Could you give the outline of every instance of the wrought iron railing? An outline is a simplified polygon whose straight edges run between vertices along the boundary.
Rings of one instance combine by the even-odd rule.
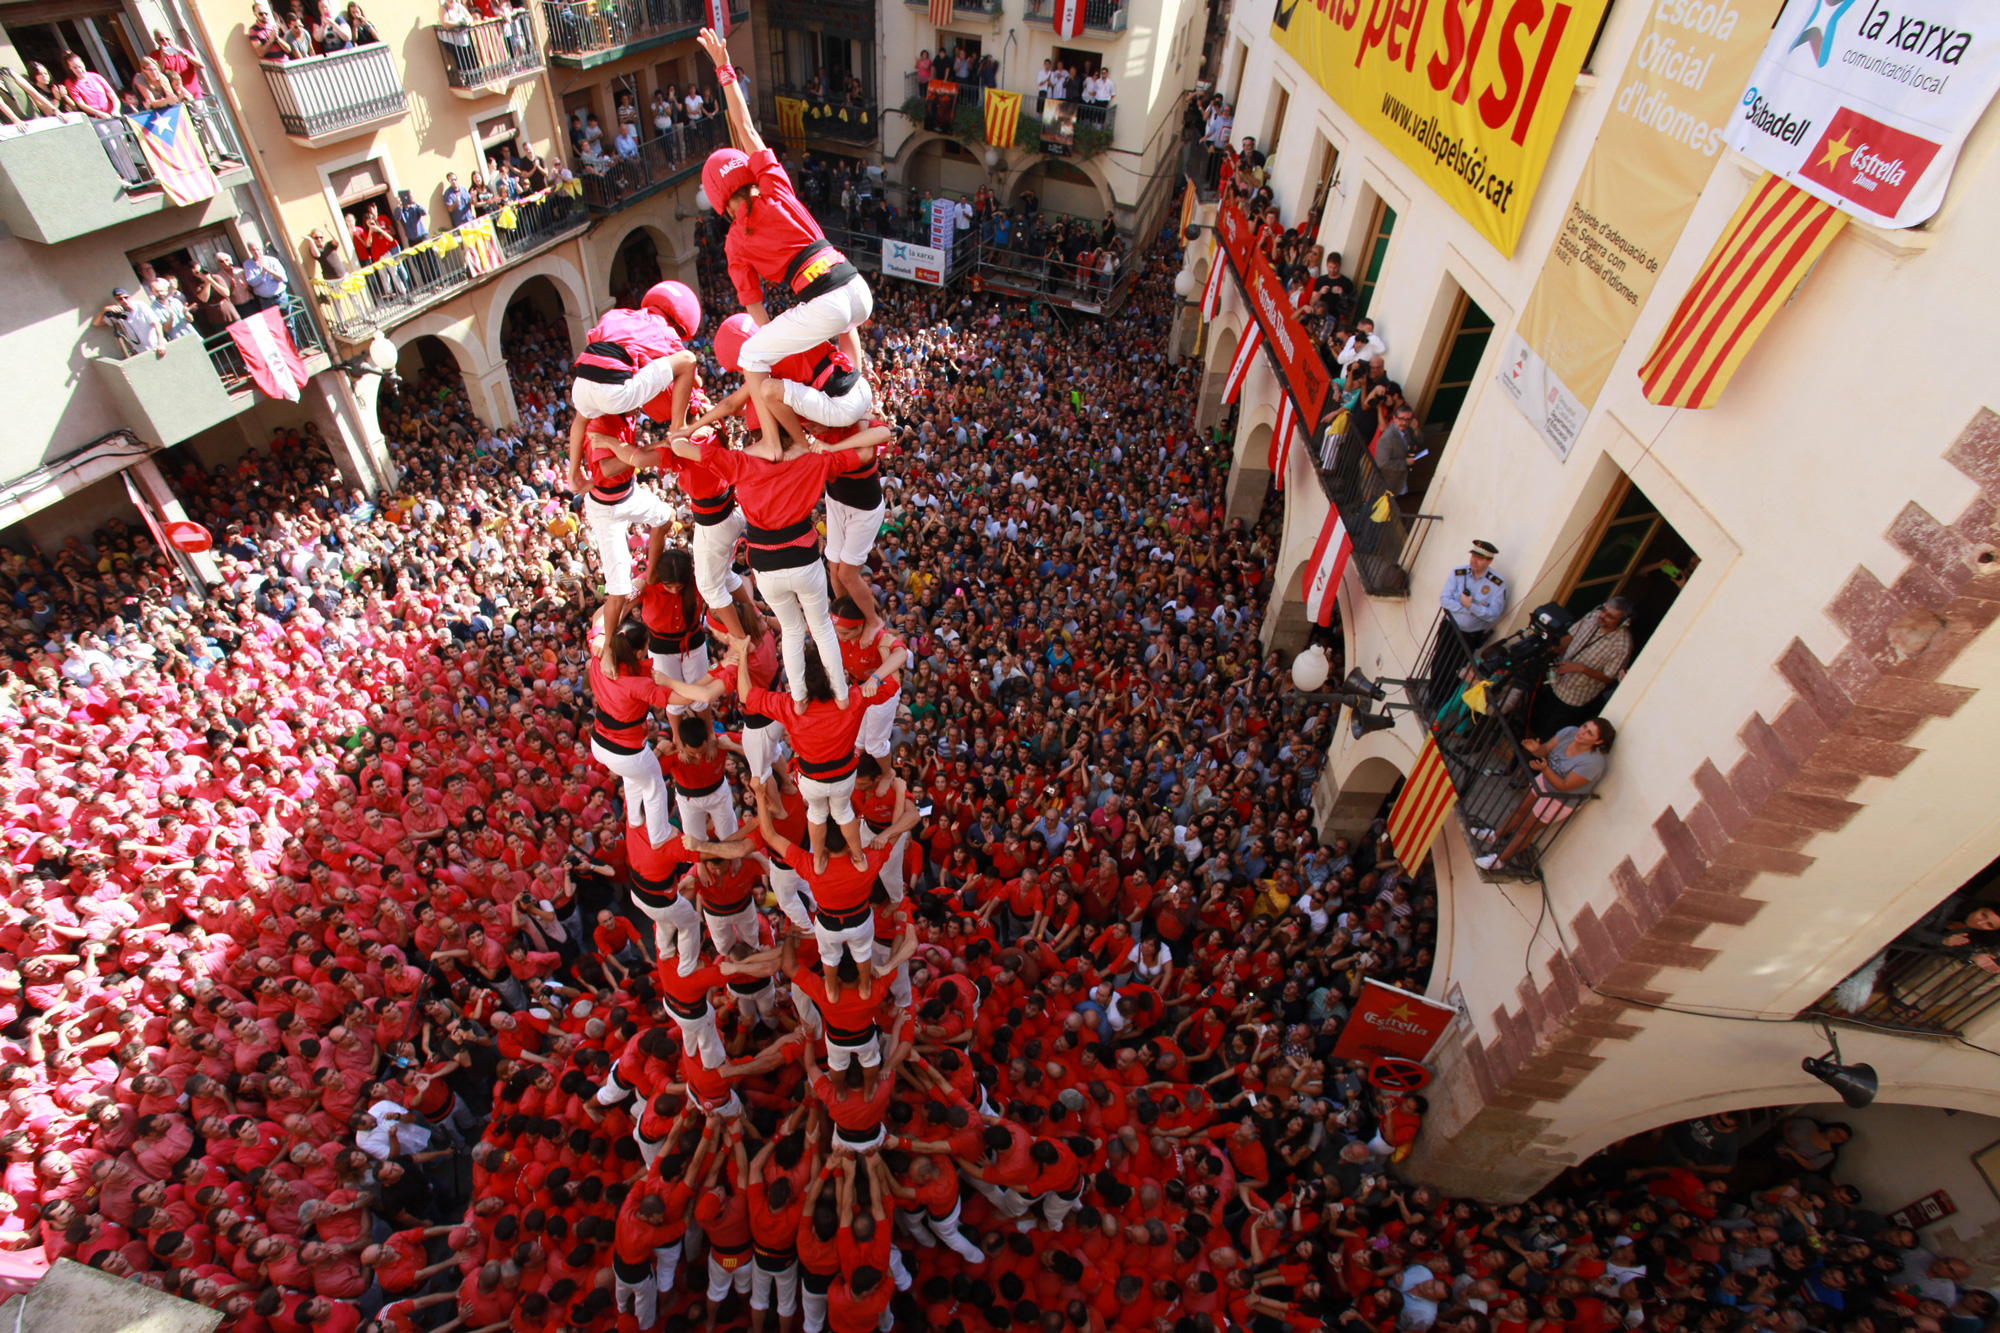
[[[1489,880],[1523,880],[1537,878],[1551,848],[1573,820],[1572,807],[1536,791],[1530,753],[1522,745],[1531,698],[1540,681],[1539,665],[1497,646],[1478,651],[1448,615],[1441,610],[1420,657],[1420,672],[1404,686],[1409,701],[1438,742],[1440,755],[1458,795],[1456,813],[1476,858],[1497,857],[1500,864],[1479,868]]]
[[[334,53],[295,60],[260,62],[286,134],[310,138],[407,112],[407,96],[388,46],[378,41]]]
[[[1815,1003],[1808,1012],[1921,1034],[1960,1035],[1982,1017],[2000,1006],[2000,976],[1956,955],[1934,949],[1898,947],[1894,944]]]
[[[764,101],[764,122],[783,136],[790,132],[776,104],[778,96],[805,103],[801,112],[798,129],[804,136],[857,143],[873,143],[880,133],[880,109],[874,101],[837,99],[788,86],[778,86]]]
[[[955,13],[994,16],[1002,11],[1002,0],[953,0],[952,6]],[[929,0],[905,0],[906,5],[921,9],[928,7]]]
[[[497,18],[483,20],[464,27],[438,25],[434,28],[449,86],[460,89],[479,89],[540,70],[544,63],[530,14],[524,8]]]
[[[606,213],[620,210],[699,169],[709,152],[728,143],[726,126],[720,118],[707,118],[699,122],[673,126],[664,133],[638,143],[636,155],[572,159],[572,170],[583,188],[583,197],[593,212]]]
[[[1036,114],[1043,121],[1045,137],[1051,121],[1065,114],[1071,116],[1076,128],[1113,133],[1115,128],[1115,104],[1086,102],[1078,98],[1056,99],[1044,93],[1037,95]]]
[[[316,293],[327,305],[329,322],[338,338],[352,342],[401,321],[480,282],[507,265],[588,226],[590,214],[581,201],[558,191],[551,191],[449,231],[362,270],[351,278],[314,282]]]
[[[203,343],[218,376],[232,393],[247,387],[251,377],[237,344],[225,329],[204,337]],[[304,301],[287,290],[279,298],[281,312],[292,341],[303,358],[324,350],[323,343]]]
[[[1409,497],[1394,497],[1383,503],[1389,490],[1374,462],[1367,440],[1352,429],[1337,437],[1329,431],[1317,467],[1325,494],[1340,512],[1353,547],[1352,560],[1369,595],[1385,597],[1407,597],[1409,590],[1409,573],[1437,516],[1405,512]]]
[[[709,20],[706,0],[542,0],[541,10],[548,35],[548,47],[551,58],[575,58],[598,55],[632,44],[691,36]],[[747,5],[739,14],[738,3],[731,3],[732,21],[747,19]]]
[[[1084,0],[1083,26],[1086,32],[1121,32],[1125,30],[1127,19],[1127,0]],[[1026,18],[1028,22],[1052,25],[1063,4],[1063,0],[1026,0]]]

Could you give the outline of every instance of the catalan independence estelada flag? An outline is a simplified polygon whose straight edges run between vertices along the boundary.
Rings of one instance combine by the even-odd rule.
[[[1458,795],[1447,771],[1435,736],[1431,735],[1408,777],[1387,822],[1387,832],[1398,859],[1406,871],[1415,874],[1443,822],[1455,804]]]
[[[779,96],[775,100],[780,138],[797,140],[805,138],[805,127],[804,123],[807,104],[803,99]]]
[[[1644,397],[1658,405],[1693,408],[1713,408],[1751,346],[1846,222],[1846,214],[1768,173],[1737,210],[1639,371]]]
[[[991,146],[1004,149],[1014,147],[1022,97],[1020,93],[988,88],[984,90],[985,100],[984,110],[986,142]]]
[[[177,104],[128,116],[148,163],[169,200],[177,206],[213,197],[219,188],[214,172],[209,166],[197,126],[185,106]]]

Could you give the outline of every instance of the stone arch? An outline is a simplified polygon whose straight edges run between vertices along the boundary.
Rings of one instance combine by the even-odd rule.
[[[1044,210],[1087,217],[1094,221],[1116,211],[1117,201],[1102,168],[1093,161],[1078,162],[1068,159],[1041,157],[1007,182],[1003,200],[1004,206],[1011,208],[1017,200],[1019,191],[1025,186],[1035,189]],[[1097,206],[1085,213],[1077,197],[1068,193],[1084,189],[1083,184],[1067,178],[1068,171],[1081,175],[1098,196]],[[1068,196],[1072,205],[1064,208],[1059,201]],[[1063,173],[1052,178],[1052,171]],[[1051,199],[1052,189],[1057,198]]]
[[[442,313],[433,311],[396,328],[392,339],[405,354],[418,340],[428,337],[437,339],[449,349],[463,374],[470,380],[492,369],[493,359],[488,352],[488,345],[475,336],[471,316],[454,320]]]
[[[613,249],[607,268],[607,292],[614,304],[620,303],[628,288],[643,289],[668,277],[667,261],[674,252],[671,240],[661,228],[650,224],[641,224],[628,230]]]
[[[569,331],[572,351],[579,351],[597,310],[587,296],[588,288],[574,264],[560,254],[546,253],[515,269],[509,270],[495,286],[487,308],[483,331],[484,344],[497,356],[507,311],[522,287],[536,277],[546,278],[555,288],[562,301],[564,319]]]
[[[906,192],[905,209],[920,192],[962,194],[969,195],[991,182],[979,149],[967,147],[951,137],[929,132],[920,132],[907,140],[895,159],[896,175]]]

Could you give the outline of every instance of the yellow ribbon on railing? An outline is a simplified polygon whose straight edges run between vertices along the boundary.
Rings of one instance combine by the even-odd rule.
[[[501,230],[513,231],[517,225],[517,220],[515,206],[510,204],[502,208],[495,219],[495,223]]]
[[[313,279],[315,290],[325,297],[355,296],[367,287],[368,278],[416,255],[427,253],[445,254],[464,245],[469,236],[489,246],[497,243],[495,228],[511,231],[519,228],[519,208],[553,197],[558,193],[571,197],[581,196],[582,182],[573,180],[539,191],[504,207],[497,215],[476,219],[461,226],[438,234],[373,263],[355,270],[345,278],[332,281]]]

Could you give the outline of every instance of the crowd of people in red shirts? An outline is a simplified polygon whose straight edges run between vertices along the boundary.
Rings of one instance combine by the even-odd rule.
[[[70,1258],[222,1310],[230,1333],[627,1333],[721,1327],[1083,1332],[1611,1333],[1615,1329],[1979,1333],[1993,1301],[1835,1180],[1843,1127],[1794,1124],[1761,1172],[1717,1117],[1593,1161],[1526,1206],[1451,1200],[1396,1175],[1426,1110],[1421,1097],[1378,1090],[1331,1049],[1365,979],[1424,989],[1436,944],[1435,887],[1378,837],[1319,838],[1309,808],[1333,716],[1288,694],[1279,661],[1258,646],[1277,516],[1224,517],[1230,443],[1191,427],[1197,371],[1166,354],[1178,257],[1165,237],[1117,321],[1066,327],[1044,311],[917,288],[880,291],[864,335],[884,421],[882,527],[864,571],[877,612],[834,599],[846,709],[814,651],[783,677],[751,569],[731,627],[691,603],[697,511],[682,505],[633,600],[648,632],[593,625],[600,556],[570,507],[559,411],[498,432],[473,421],[448,373],[419,376],[384,402],[405,481],[393,497],[343,494],[314,435],[181,480],[190,513],[217,533],[224,585],[195,602],[137,533],[9,563],[18,670],[5,679],[8,890],[0,918],[0,1240],[28,1262]],[[509,365],[551,399],[569,354],[555,326],[524,313],[510,330]],[[658,757],[672,805],[644,805],[596,749],[608,739]],[[651,674],[704,641],[712,669]]]

